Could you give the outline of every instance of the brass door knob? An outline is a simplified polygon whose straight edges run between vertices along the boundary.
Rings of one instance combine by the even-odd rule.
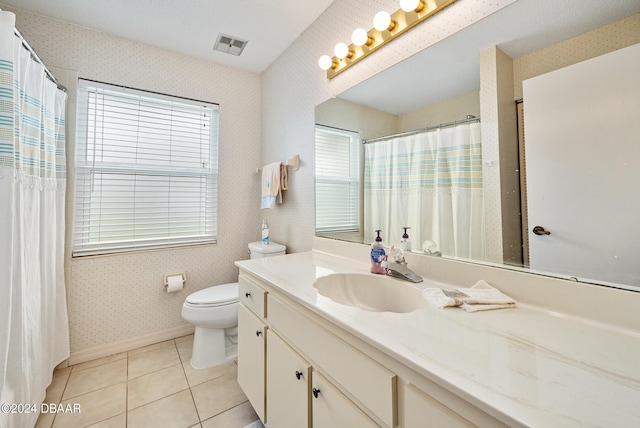
[[[545,229],[544,227],[540,226],[535,226],[532,231],[533,231],[534,234],[541,236],[546,235],[550,235],[550,232],[546,230]]]

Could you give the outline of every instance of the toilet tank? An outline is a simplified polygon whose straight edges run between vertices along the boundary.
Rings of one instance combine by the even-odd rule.
[[[252,259],[275,256],[285,254],[286,248],[284,245],[273,242],[271,242],[268,244],[264,244],[260,241],[257,242],[251,242],[248,246],[251,260]]]

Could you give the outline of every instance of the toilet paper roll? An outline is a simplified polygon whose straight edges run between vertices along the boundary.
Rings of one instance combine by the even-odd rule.
[[[167,286],[166,290],[168,294],[169,293],[177,292],[183,289],[184,280],[182,276],[183,275],[177,275],[173,276],[168,276],[167,279]]]

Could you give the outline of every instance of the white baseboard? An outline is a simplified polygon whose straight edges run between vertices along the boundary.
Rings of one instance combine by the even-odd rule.
[[[141,347],[191,334],[195,331],[195,326],[190,324],[161,331],[115,343],[104,345],[70,354],[67,365],[73,365],[127,351],[133,350]]]

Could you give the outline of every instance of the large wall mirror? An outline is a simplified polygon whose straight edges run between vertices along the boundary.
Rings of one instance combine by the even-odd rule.
[[[640,291],[640,226],[634,223],[640,208],[640,192],[629,183],[640,183],[640,144],[618,145],[618,141],[640,141],[640,121],[629,119],[640,114],[640,89],[634,77],[639,75],[640,3],[623,0],[600,2],[520,0],[317,106],[316,112],[316,236],[370,244],[380,228],[385,245],[400,245],[407,226],[412,252],[510,268],[632,290]],[[446,190],[447,207],[442,209],[442,195],[432,190],[413,196],[406,183],[436,181],[396,170],[380,159],[413,156],[419,152],[423,163],[446,172],[444,181],[455,183]],[[538,130],[558,129],[571,121],[591,124],[602,109],[607,112],[598,119],[610,123],[608,135],[588,131],[595,142],[555,150],[566,141],[584,140],[585,136],[555,132],[545,135]],[[557,90],[541,76],[558,75],[572,83],[589,74],[594,66],[596,79],[601,76],[601,91],[578,90],[577,95]],[[379,183],[404,191],[401,197],[375,194]],[[598,75],[598,57],[606,59],[604,70],[618,67],[629,72]],[[569,215],[563,226],[545,216],[554,209]],[[545,152],[531,146],[534,141],[560,139]],[[547,189],[554,189],[566,186],[563,196],[550,197]],[[446,161],[428,158],[435,153],[449,153]],[[568,227],[579,224],[578,238],[568,232]],[[443,142],[434,142],[431,134],[442,134]],[[580,194],[589,206],[572,200]],[[567,171],[573,171],[573,181],[566,178]],[[458,143],[459,134],[464,135],[465,143]],[[581,98],[586,93],[593,95],[589,100]],[[394,147],[386,153],[381,147]]]

